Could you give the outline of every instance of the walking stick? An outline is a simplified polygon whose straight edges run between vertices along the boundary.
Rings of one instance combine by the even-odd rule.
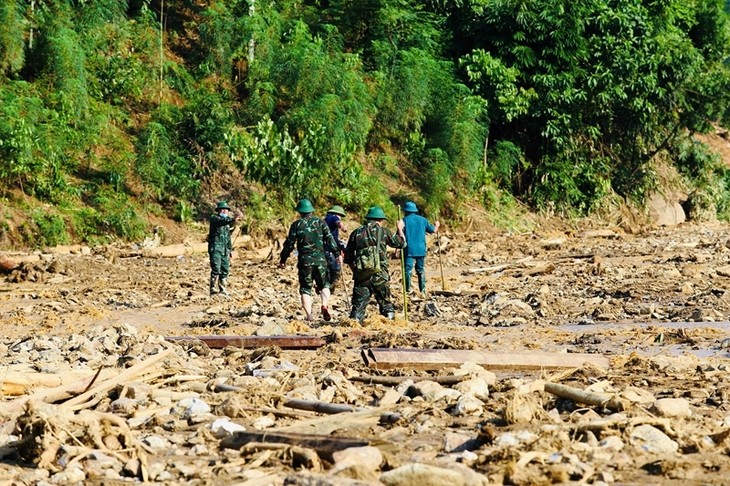
[[[441,279],[442,287],[442,291],[446,291],[446,286],[445,282],[443,266],[442,259],[442,255],[440,245],[440,240],[438,231],[437,230],[436,235],[437,241],[438,255],[440,270]]]
[[[401,271],[402,277],[401,279],[402,283],[403,305],[404,319],[407,323],[408,319],[407,305],[406,279],[404,254],[403,248],[400,249],[401,259]],[[399,205],[398,208],[398,219],[401,220],[401,213]]]

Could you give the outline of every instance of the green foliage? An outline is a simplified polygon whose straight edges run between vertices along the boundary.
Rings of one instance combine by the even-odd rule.
[[[23,35],[25,31],[27,23],[23,17],[20,3],[15,0],[0,0],[0,75],[5,74],[12,75],[16,73],[23,67],[24,61],[24,44]]]
[[[159,122],[149,122],[140,135],[137,149],[138,155],[135,166],[136,172],[152,191],[155,198],[161,201],[166,201],[169,197],[189,200],[196,194],[199,186],[198,173],[192,158],[178,151],[178,142],[174,137],[175,133]]]
[[[67,231],[65,220],[60,216],[56,214],[52,214],[39,210],[35,210],[32,215],[32,220],[37,228],[37,236],[35,239],[36,246],[41,247],[50,247],[62,244],[66,244],[70,242],[70,237]]]
[[[140,217],[137,210],[126,195],[115,191],[107,186],[95,186],[89,201],[89,206],[81,209],[72,218],[75,233],[84,241],[92,243],[109,241],[112,235],[126,240],[139,240],[143,238],[146,228],[146,224]]]

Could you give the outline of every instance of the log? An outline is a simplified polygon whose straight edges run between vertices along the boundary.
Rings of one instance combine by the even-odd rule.
[[[246,349],[252,349],[264,347],[276,346],[282,349],[316,349],[325,345],[326,341],[322,337],[300,335],[258,336],[210,335],[202,336],[171,336],[164,338],[170,342],[201,341],[207,345],[210,349],[222,349],[229,346],[240,347]]]
[[[446,367],[455,367],[467,362],[472,362],[489,369],[532,370],[580,367],[586,363],[605,369],[610,365],[608,358],[598,354],[555,353],[532,351],[506,353],[471,350],[439,349],[393,348],[372,348],[362,350],[361,355],[366,365],[372,368],[384,370],[402,368],[424,370],[436,370]]]
[[[412,376],[385,376],[364,375],[360,376],[354,376],[349,378],[350,381],[366,383],[367,384],[378,384],[388,386],[397,386],[406,381],[410,380],[415,382],[422,381],[433,381],[445,386],[452,386],[461,382],[469,378],[467,375],[455,376],[438,376],[434,377]]]
[[[85,392],[72,398],[61,404],[61,407],[70,408],[75,410],[84,408],[85,403],[97,394],[105,392],[115,387],[119,384],[131,381],[148,368],[156,364],[174,353],[174,349],[167,349],[127,369],[115,376],[109,379],[104,381]]]
[[[95,376],[90,376],[74,382],[53,388],[40,390],[30,395],[23,396],[13,400],[0,404],[0,416],[15,415],[22,411],[26,404],[30,401],[41,401],[47,403],[54,403],[58,401],[65,400],[73,396],[84,392],[95,380]],[[111,376],[111,370],[101,370],[100,377],[105,377]]]
[[[545,391],[562,398],[568,399],[578,403],[594,406],[600,406],[615,411],[622,411],[628,408],[628,402],[617,396],[607,394],[591,392],[577,388],[555,383],[545,383],[544,387]]]
[[[359,408],[344,404],[336,404],[325,402],[311,400],[295,399],[289,399],[283,403],[284,406],[296,409],[316,412],[326,414],[334,414],[364,410],[364,408],[359,407]]]
[[[66,371],[62,373],[43,373],[31,371],[18,371],[8,370],[6,371],[0,371],[0,381],[3,385],[19,385],[27,388],[44,387],[48,388],[61,386],[93,375],[97,372],[93,370],[78,371],[80,370]]]
[[[272,444],[284,444],[298,446],[312,449],[323,455],[329,456],[333,453],[342,450],[353,447],[361,447],[369,445],[369,441],[359,438],[339,437],[326,435],[306,434],[269,431],[260,432],[238,431],[231,436],[221,440],[220,444],[222,448],[239,449],[252,442]]]

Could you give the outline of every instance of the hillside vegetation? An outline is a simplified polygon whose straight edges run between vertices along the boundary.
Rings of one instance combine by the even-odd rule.
[[[0,238],[7,247],[140,238],[155,219],[173,218],[184,223],[204,218],[218,197],[247,209],[247,226],[281,216],[299,197],[311,197],[320,208],[336,202],[355,212],[379,203],[393,216],[403,199],[415,199],[427,212],[458,219],[465,203],[481,205],[497,217],[517,205],[585,215],[618,198],[640,204],[657,186],[657,166],[673,166],[697,203],[724,217],[730,214],[730,174],[718,157],[693,137],[730,124],[730,71],[728,67],[728,8],[722,0],[474,0],[242,1],[59,0],[50,2],[0,0]]]

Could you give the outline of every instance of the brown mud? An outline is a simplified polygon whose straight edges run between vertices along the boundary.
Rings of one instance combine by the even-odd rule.
[[[335,290],[332,303],[333,322],[304,323],[297,293],[295,262],[279,270],[270,245],[237,250],[230,279],[231,299],[207,296],[208,262],[203,252],[156,259],[119,247],[41,253],[0,278],[0,319],[3,324],[1,370],[28,373],[122,372],[168,349],[172,353],[162,362],[87,399],[64,397],[49,403],[20,401],[42,387],[4,396],[0,433],[1,479],[11,484],[116,484],[137,479],[169,484],[620,484],[725,484],[730,470],[730,321],[730,226],[718,223],[654,229],[633,235],[616,230],[569,229],[519,234],[484,232],[441,236],[442,281],[435,238],[427,260],[429,296],[410,295],[407,322],[404,318],[398,258],[391,259],[393,297],[399,314],[393,323],[378,316],[373,302],[362,325],[347,319],[350,283]],[[401,347],[484,350],[527,356],[534,351],[603,354],[612,360],[608,370],[587,366],[559,371],[498,370],[494,375],[471,370],[473,385],[489,381],[489,389],[407,384],[393,388],[350,380],[361,374],[447,376],[457,371],[371,370],[359,358],[362,347]],[[232,449],[219,447],[228,435],[212,425],[222,419],[251,431],[301,431],[366,440],[373,448],[357,452],[376,456],[335,457],[312,446],[255,444]],[[329,344],[316,350],[208,350],[204,345],[166,343],[163,336],[249,335],[256,333],[322,335]],[[401,414],[395,423],[380,424],[364,411],[330,416],[289,409],[282,404],[293,397]],[[572,402],[543,391],[544,380],[620,397],[626,408],[619,411]],[[224,382],[234,391],[219,391]],[[29,255],[5,254],[19,260]]]

